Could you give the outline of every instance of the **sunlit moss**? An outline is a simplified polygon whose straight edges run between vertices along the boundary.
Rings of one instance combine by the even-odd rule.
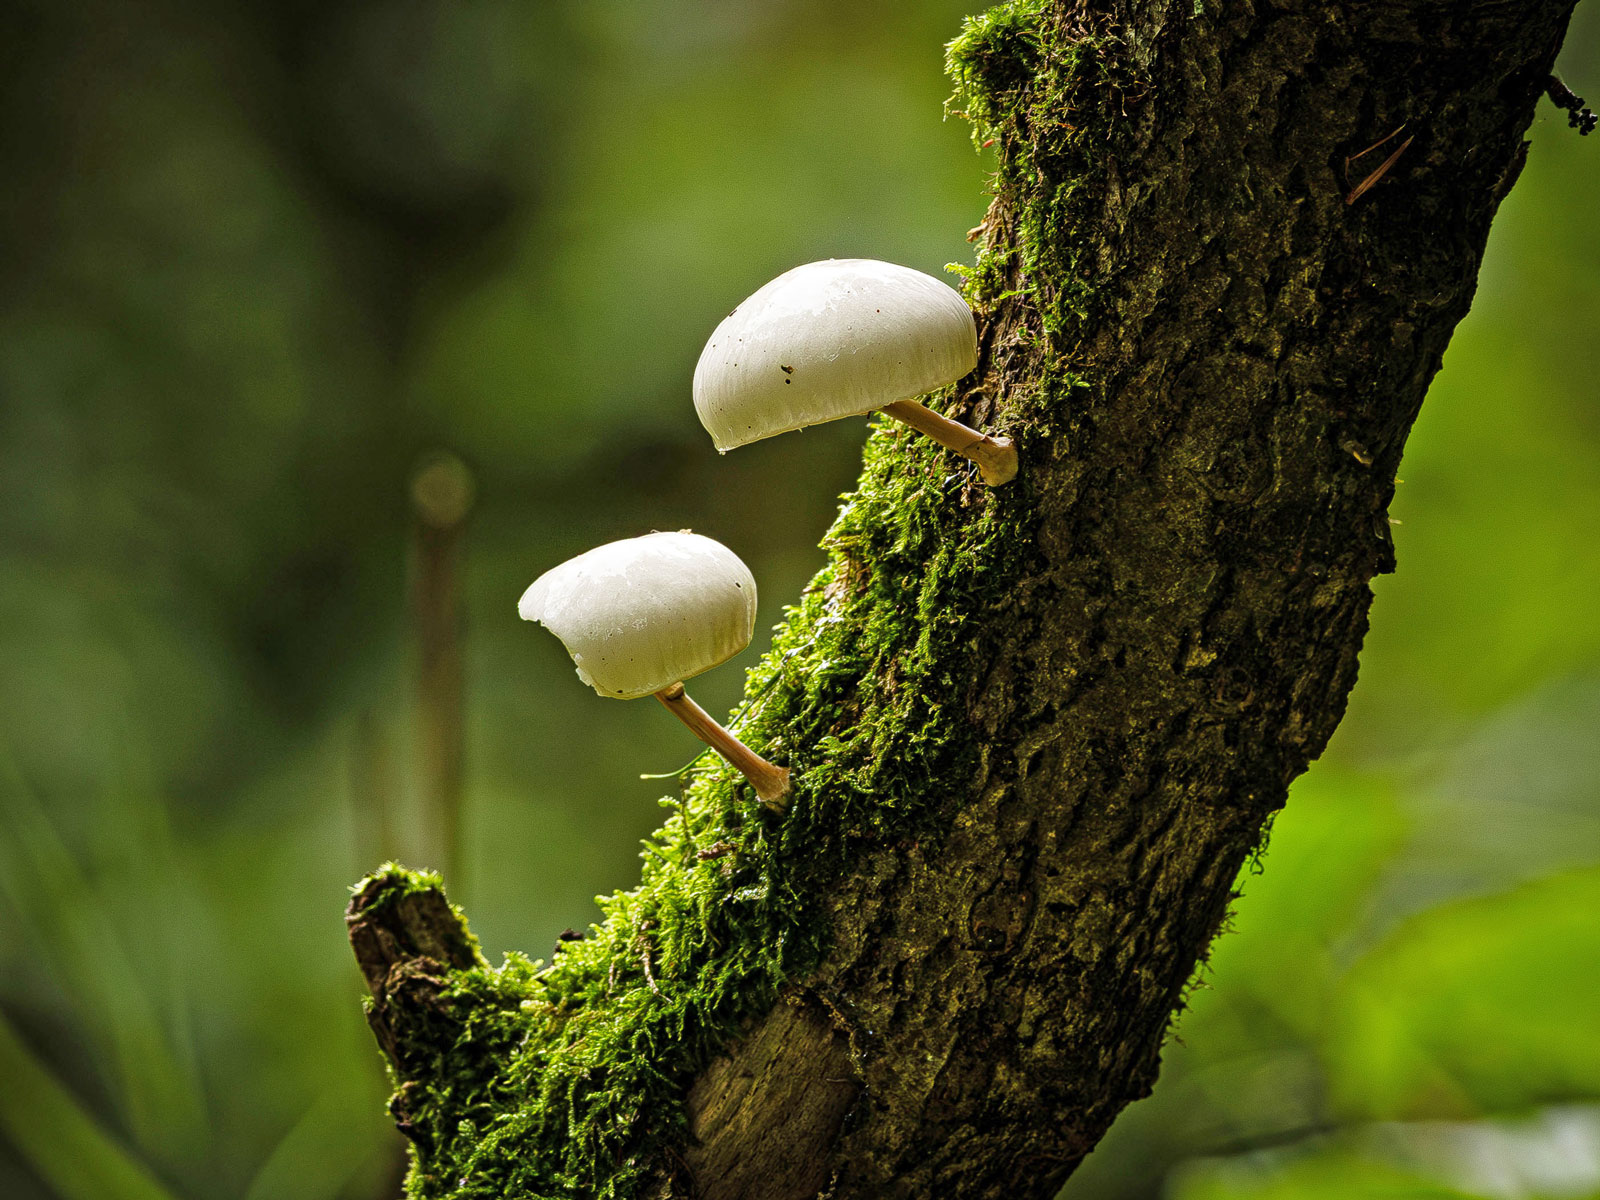
[[[998,146],[996,189],[1015,224],[999,239],[990,228],[980,246],[973,280],[974,300],[991,304],[1011,294],[1027,294],[1039,314],[1041,333],[1060,349],[1092,314],[1095,267],[1084,257],[1108,163],[1115,157],[1118,126],[1128,96],[1140,90],[1117,30],[1105,25],[1075,27],[1040,0],[1014,0],[967,19],[961,32],[947,47],[946,65],[955,86],[949,109],[971,119],[979,146]]]

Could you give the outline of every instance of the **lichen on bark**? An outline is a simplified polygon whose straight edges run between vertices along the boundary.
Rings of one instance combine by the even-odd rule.
[[[1024,466],[1015,483],[994,490],[926,441],[881,422],[870,435],[862,479],[824,542],[830,556],[751,675],[735,727],[753,747],[794,769],[795,800],[782,816],[767,811],[729,769],[707,757],[685,788],[685,808],[647,843],[639,886],[606,899],[592,936],[566,944],[547,966],[515,956],[491,969],[432,880],[389,867],[360,886],[348,919],[373,995],[370,1017],[397,1076],[394,1115],[413,1144],[415,1197],[699,1196],[703,1199],[1049,1195],[1125,1105],[1152,1087],[1166,1030],[1272,813],[1335,728],[1354,677],[1374,576],[1393,564],[1385,516],[1405,435],[1471,293],[1490,218],[1521,166],[1525,131],[1571,10],[1568,2],[1230,6],[1158,0],[1014,0],[972,19],[948,50],[957,109],[997,151],[995,194],[966,283],[980,320],[980,367],[938,402],[968,422],[1016,437]],[[1375,186],[1347,200],[1374,164],[1360,152],[1400,127],[1414,140]]]

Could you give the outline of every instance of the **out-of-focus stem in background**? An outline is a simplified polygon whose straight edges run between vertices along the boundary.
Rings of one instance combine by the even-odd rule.
[[[412,476],[410,490],[413,515],[411,578],[411,609],[418,660],[416,727],[416,767],[427,852],[450,881],[453,895],[462,895],[461,804],[464,767],[462,561],[465,526],[474,500],[475,486],[470,469],[454,454],[438,452],[426,456]]]

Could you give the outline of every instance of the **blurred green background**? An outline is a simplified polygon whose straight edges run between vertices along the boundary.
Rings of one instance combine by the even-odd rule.
[[[376,1200],[397,1195],[402,1156],[339,917],[347,885],[389,855],[420,865],[446,862],[487,950],[546,954],[561,930],[591,921],[593,894],[629,884],[665,785],[636,775],[677,768],[696,748],[655,706],[605,703],[579,684],[556,640],[515,620],[515,598],[537,572],[594,543],[687,526],[729,543],[761,580],[764,630],[822,561],[815,544],[854,474],[864,428],[844,422],[716,458],[687,400],[694,357],[720,315],[771,275],[806,259],[860,253],[934,270],[968,258],[990,168],[958,120],[942,121],[942,48],[970,7],[959,0],[656,0],[4,0],[0,7],[0,1197],[10,1200]],[[1336,743],[1293,796],[1177,1031],[1156,1096],[1132,1108],[1063,1194],[1077,1198],[1600,1197],[1600,278],[1600,149],[1543,106],[1527,171],[1496,224],[1478,295],[1413,435],[1394,512],[1401,570],[1381,581],[1361,681]],[[1600,8],[1575,21],[1562,69],[1578,92],[1600,93]],[[701,702],[725,711],[742,689],[732,664],[699,682]],[[459,742],[465,761],[454,844],[438,814]],[[460,456],[477,500],[463,522],[439,515],[466,481],[446,453]]]

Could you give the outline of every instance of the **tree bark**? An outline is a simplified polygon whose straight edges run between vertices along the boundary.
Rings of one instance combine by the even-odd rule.
[[[1386,514],[1405,437],[1473,289],[1491,218],[1524,163],[1526,131],[1568,22],[1570,0],[1428,0],[1334,4],[1063,0],[1008,5],[974,21],[952,50],[959,100],[998,149],[999,173],[970,290],[981,317],[981,365],[957,390],[951,415],[1017,440],[1022,466],[1015,484],[988,490],[887,425],[875,434],[872,465],[830,540],[835,557],[756,687],[777,688],[751,722],[794,765],[798,801],[783,818],[741,817],[707,798],[702,827],[739,844],[692,866],[731,910],[754,871],[789,881],[814,918],[817,951],[697,1046],[672,1081],[682,1120],[644,1117],[628,1138],[643,1165],[628,1181],[551,1175],[548,1195],[631,1194],[730,1200],[874,1197],[1050,1197],[1129,1101],[1152,1089],[1165,1033],[1287,786],[1327,744],[1354,683],[1374,577],[1394,564]],[[441,938],[437,897],[421,935],[383,888],[351,904],[356,949],[374,993],[373,1024],[405,1087],[434,1085],[395,1027],[445,1003],[441,978],[478,968],[465,936]],[[633,916],[623,966],[666,1005],[687,973],[651,956],[653,918]],[[429,1170],[454,1150],[416,1142],[422,1195],[473,1194]],[[467,1028],[482,992],[455,1001],[454,1027]],[[815,853],[803,868],[781,864],[771,846]],[[796,683],[794,662],[821,673]]]

